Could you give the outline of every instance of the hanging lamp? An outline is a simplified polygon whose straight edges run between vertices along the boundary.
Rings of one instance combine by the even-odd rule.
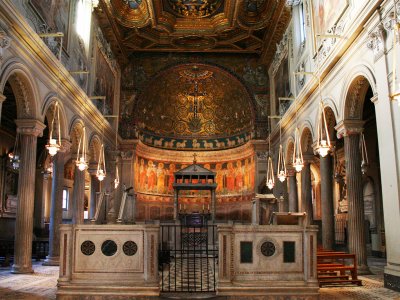
[[[14,147],[12,152],[9,153],[8,156],[10,160],[11,166],[14,170],[18,170],[20,166],[20,158],[18,146],[19,142],[19,133],[17,130],[16,137]]]
[[[304,165],[303,155],[302,153],[300,137],[300,132],[298,127],[296,127],[295,132],[294,152],[293,153],[293,167],[295,168],[296,172],[301,172]]]
[[[268,155],[267,168],[267,172],[266,185],[271,191],[273,188],[275,183],[273,167],[273,164],[271,156],[271,144],[270,140],[271,138],[271,134],[269,134],[268,141]],[[269,128],[271,128],[270,125]],[[270,132],[272,131],[270,130],[269,130]]]
[[[281,139],[281,120],[279,124],[280,134],[280,141],[278,157],[277,174],[277,176],[280,181],[280,182],[284,182],[286,178],[287,174],[286,166],[284,156],[282,144]]]
[[[327,124],[325,111],[324,106],[322,100],[320,102],[320,122],[318,123],[317,140],[317,151],[321,157],[326,157],[331,149],[331,143],[330,141],[328,128]]]
[[[77,154],[77,158],[76,165],[80,171],[83,171],[87,169],[88,165],[87,161],[86,146],[86,136],[85,127],[83,127],[82,134],[79,141]]]
[[[361,132],[360,137],[360,144],[362,160],[361,163],[361,170],[363,175],[365,175],[369,166],[369,162],[368,157],[366,144],[364,134],[365,133]]]
[[[61,147],[61,131],[60,124],[59,109],[58,102],[55,102],[54,113],[49,129],[49,139],[48,144],[45,145],[45,146],[49,153],[49,155],[53,157],[57,154]],[[54,127],[54,123],[56,120],[57,124],[56,131],[58,131],[58,135],[57,132],[55,135],[57,136],[53,137]]]
[[[96,178],[97,177],[99,181],[103,181],[106,176],[105,158],[104,155],[104,143],[102,143],[100,150],[99,158],[98,163],[96,174]]]

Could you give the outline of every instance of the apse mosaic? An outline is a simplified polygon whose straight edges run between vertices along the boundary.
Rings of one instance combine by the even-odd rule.
[[[151,81],[144,93],[140,96],[135,110],[136,114],[135,119],[140,132],[171,138],[204,138],[208,139],[234,136],[250,132],[253,124],[253,114],[250,95],[242,84],[234,77],[227,72],[214,66],[201,64],[187,64],[171,68],[162,73]]]
[[[202,167],[216,172],[216,180],[217,186],[216,191],[217,195],[247,195],[254,192],[255,180],[255,164],[253,155],[245,158],[231,161],[223,161],[215,163],[199,163]],[[175,163],[170,162],[153,160],[138,156],[136,156],[134,169],[135,191],[141,193],[163,195],[173,195],[174,172],[189,166],[189,164]],[[209,196],[210,191],[181,191],[180,196]]]

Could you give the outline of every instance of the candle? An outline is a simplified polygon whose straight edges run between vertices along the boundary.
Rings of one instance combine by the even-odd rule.
[[[202,209],[204,211],[205,206],[203,202]]]
[[[182,209],[182,204],[180,204],[180,208],[179,206],[180,212]]]
[[[208,212],[210,210],[209,203],[207,206]]]

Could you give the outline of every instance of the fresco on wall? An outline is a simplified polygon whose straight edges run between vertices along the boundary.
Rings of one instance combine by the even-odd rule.
[[[94,95],[99,96],[106,96],[105,104],[103,100],[95,101],[95,104],[102,113],[106,115],[112,115],[113,111],[114,98],[115,92],[115,85],[116,75],[113,70],[108,63],[103,53],[100,48],[100,45],[97,45],[96,60],[96,78],[94,90]]]
[[[313,0],[312,3],[313,14],[313,18],[314,34],[323,34],[327,32],[338,20],[348,6],[348,0]]]
[[[64,32],[63,47],[67,50],[69,19],[70,6],[71,0],[30,0],[31,5],[40,16],[49,28],[49,32]]]
[[[254,182],[255,166],[254,157],[251,156],[243,159],[232,161],[223,161],[216,163],[201,163],[200,165],[217,173],[216,178],[217,187],[216,191],[218,195],[234,195],[249,194],[254,192]],[[173,195],[174,172],[175,172],[188,166],[188,164],[172,163],[164,161],[158,161],[136,156],[134,170],[135,190],[140,193],[164,195]],[[209,191],[181,191],[179,195],[204,196],[209,195]]]

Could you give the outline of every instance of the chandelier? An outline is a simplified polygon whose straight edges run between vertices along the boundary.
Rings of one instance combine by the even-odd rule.
[[[97,177],[99,181],[103,181],[106,176],[106,171],[104,155],[104,143],[102,143],[100,150],[99,158],[98,163],[96,174],[96,178]]]
[[[275,183],[273,167],[273,164],[271,156],[271,141],[270,143],[271,135],[271,131],[268,138],[269,146],[268,153],[267,172],[266,185],[271,191],[273,188]]]
[[[369,162],[368,157],[366,144],[364,134],[365,133],[361,132],[360,137],[360,144],[362,160],[361,161],[361,170],[363,175],[365,175],[369,166]]]
[[[325,111],[324,106],[322,100],[320,102],[320,122],[318,123],[317,138],[317,151],[321,157],[326,157],[329,152],[331,148],[331,144],[329,136],[329,133],[327,124]]]
[[[57,103],[56,101],[54,107],[54,112],[52,120],[49,127],[49,139],[48,144],[45,145],[45,146],[49,153],[49,155],[53,157],[53,156],[57,154],[61,147],[61,132],[58,101]],[[56,132],[55,137],[54,139],[53,135],[54,129],[54,124],[55,120],[57,122],[56,131],[58,131],[58,135]]]
[[[304,165],[303,155],[302,153],[300,137],[300,132],[298,127],[296,127],[295,132],[294,152],[293,153],[293,167],[295,168],[296,172],[301,172],[302,169]]]
[[[280,181],[280,182],[284,182],[286,178],[287,174],[286,167],[283,150],[281,139],[281,120],[279,124],[280,136],[280,141],[278,157],[277,174],[277,176]]]
[[[15,170],[19,169],[20,165],[20,158],[18,146],[19,138],[19,132],[17,132],[13,151],[8,154],[9,159],[11,164],[11,167]]]
[[[77,153],[77,158],[76,165],[80,171],[83,171],[87,169],[88,165],[87,161],[86,146],[86,134],[85,127],[83,127],[82,132],[82,134],[79,141]]]

